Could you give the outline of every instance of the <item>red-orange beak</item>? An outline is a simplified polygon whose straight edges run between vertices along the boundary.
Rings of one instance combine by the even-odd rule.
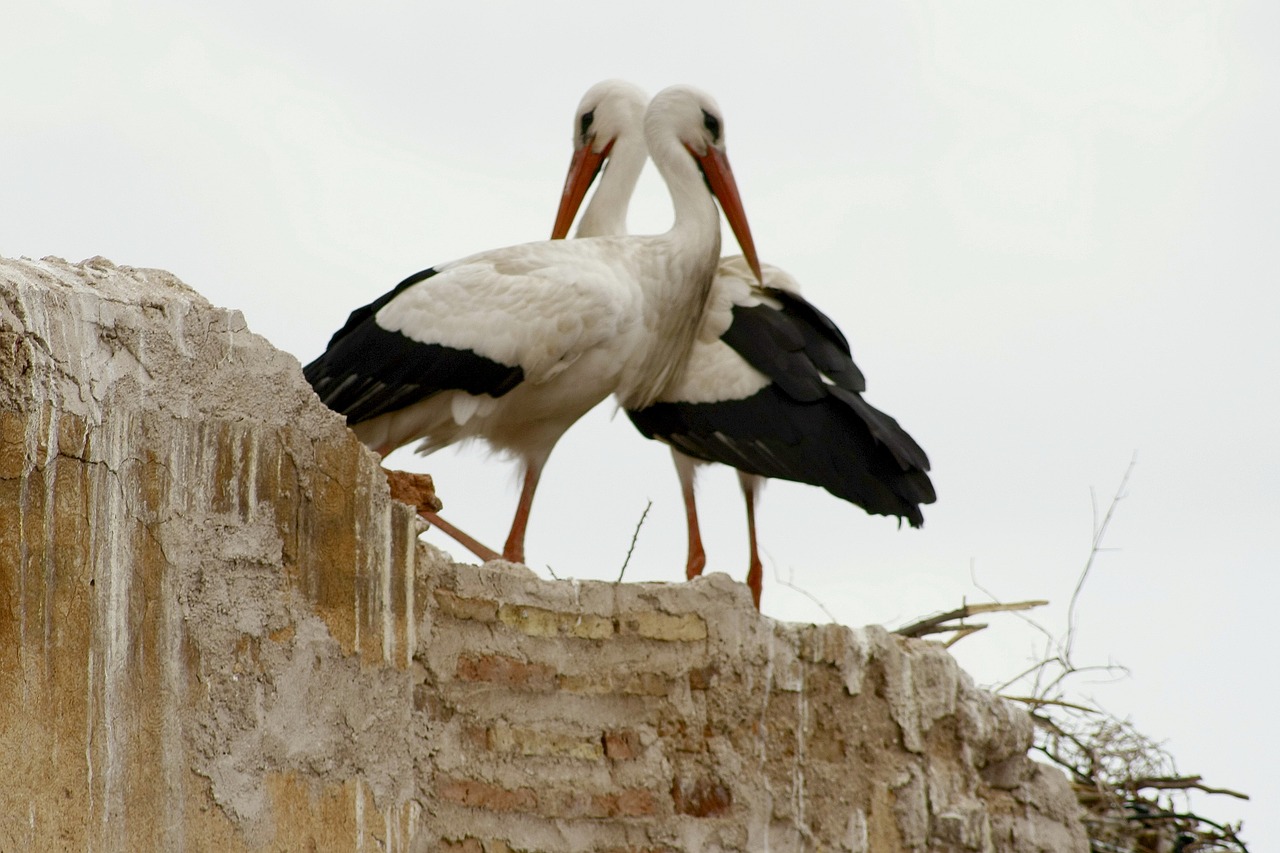
[[[725,154],[713,146],[708,146],[707,152],[700,156],[691,148],[687,148],[699,163],[710,187],[717,199],[750,267],[759,282],[763,284],[762,274],[751,233],[732,171]]]
[[[602,167],[610,152],[615,140],[610,140],[599,153],[593,151],[590,141],[575,151],[567,175],[551,239],[562,239],[566,237],[586,194]]]

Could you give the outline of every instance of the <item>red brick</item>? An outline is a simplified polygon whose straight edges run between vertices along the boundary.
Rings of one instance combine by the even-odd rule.
[[[705,778],[692,782],[680,779],[674,781],[672,787],[672,796],[676,813],[697,817],[714,817],[726,814],[732,805],[732,794],[725,784],[718,780]]]
[[[540,811],[543,815],[565,818],[605,819],[623,817],[643,817],[657,815],[660,801],[652,792],[640,787],[607,793],[591,793],[565,790],[544,792],[540,804]]]
[[[487,750],[491,748],[489,741],[490,737],[488,728],[484,726],[469,725],[462,728],[461,739],[464,746],[481,750]]]
[[[439,696],[434,685],[423,683],[415,686],[413,692],[413,702],[415,710],[425,712],[434,721],[447,723],[454,716],[454,709]]]
[[[633,730],[604,731],[602,742],[605,754],[611,760],[628,760],[636,758],[641,752],[642,747],[638,733]]]
[[[655,815],[658,810],[658,802],[652,793],[645,789],[633,788],[624,790],[615,794],[605,795],[604,800],[612,810],[607,816],[637,817]]]
[[[534,790],[529,788],[521,788],[513,791],[476,780],[458,779],[444,779],[437,784],[437,794],[442,798],[468,807],[499,812],[528,812],[535,811],[538,803],[538,797]]]
[[[653,696],[667,696],[672,690],[672,679],[657,673],[649,672],[638,672],[632,674],[616,686],[619,691],[626,694]]]
[[[693,668],[689,672],[689,682],[691,690],[708,690],[714,683],[715,679],[718,675],[719,667],[714,663],[704,667]]]
[[[551,667],[543,664],[527,663],[514,658],[500,655],[485,655],[477,658],[460,656],[457,664],[456,677],[464,681],[494,683],[512,688],[543,692],[553,691],[557,685],[556,671]]]

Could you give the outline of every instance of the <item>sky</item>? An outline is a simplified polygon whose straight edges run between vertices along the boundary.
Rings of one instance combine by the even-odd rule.
[[[1279,298],[1274,283],[1280,120],[1280,7],[1262,2],[855,3],[654,2],[614,7],[596,3],[163,3],[144,0],[54,0],[7,10],[0,64],[0,256],[91,258],[171,270],[215,304],[242,310],[251,328],[306,364],[351,311],[417,270],[474,252],[548,236],[570,154],[574,107],[591,83],[620,76],[654,92],[675,82],[699,85],[719,100],[730,157],[762,259],[786,269],[848,336],[874,405],[893,415],[930,454],[938,497],[921,530],[901,529],[811,486],[772,481],[757,512],[765,563],[764,612],[777,619],[896,626],[967,601],[1049,599],[1031,618],[1059,636],[1096,528],[1132,463],[1130,476],[1075,609],[1074,662],[1123,665],[1124,677],[1085,672],[1068,682],[1070,696],[1125,718],[1176,756],[1179,771],[1253,795],[1251,803],[1199,796],[1193,806],[1216,820],[1243,820],[1252,851],[1280,850],[1274,731],[1276,644],[1269,636],[1280,474],[1276,439]],[[684,517],[669,456],[605,402],[565,434],[542,479],[526,545],[531,567],[546,576],[616,579],[635,534],[626,580],[680,581],[684,563]],[[450,521],[500,548],[518,495],[514,465],[472,444],[423,459],[401,450],[389,464],[433,473]],[[1039,658],[1044,634],[1017,616],[997,614],[953,651],[980,684],[1000,684]],[[698,483],[709,569],[745,577],[744,513],[732,470],[708,467]],[[648,168],[631,211],[633,233],[660,232],[671,223],[665,188]],[[450,541],[431,531],[426,539],[466,558]]]

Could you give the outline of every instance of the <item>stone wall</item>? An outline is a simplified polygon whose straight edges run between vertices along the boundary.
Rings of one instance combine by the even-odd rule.
[[[778,624],[754,612],[746,589],[717,574],[686,585],[542,581],[520,566],[464,566],[415,538],[420,524],[411,509],[390,500],[377,461],[310,392],[295,360],[248,331],[239,313],[216,308],[165,272],[47,260],[0,261],[0,763],[0,850],[298,850],[625,851],[1086,851],[1072,793],[1061,774],[1029,760],[1030,723],[1023,712],[977,689],[940,646],[867,629]]]

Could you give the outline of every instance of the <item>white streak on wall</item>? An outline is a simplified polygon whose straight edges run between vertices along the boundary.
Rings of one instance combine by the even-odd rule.
[[[411,666],[416,644],[416,605],[415,596],[416,574],[416,555],[417,536],[412,519],[405,536],[404,569],[405,597],[405,667]]]
[[[44,665],[47,673],[52,665],[50,656],[52,648],[54,592],[56,587],[55,568],[55,518],[56,478],[58,467],[58,442],[59,410],[50,406],[49,413],[49,426],[45,437],[46,447],[43,470],[44,484],[44,562],[43,638]],[[25,604],[23,608],[25,621]]]
[[[388,501],[381,513],[382,518],[377,528],[380,532],[380,546],[377,550],[379,560],[380,602],[382,622],[382,650],[384,662],[392,663],[395,655],[395,642],[392,597],[392,578],[394,561],[392,551],[393,537],[391,527],[393,519],[392,504]]]
[[[126,836],[127,817],[124,806],[127,730],[122,724],[129,711],[126,700],[129,672],[130,636],[129,604],[135,561],[130,534],[135,524],[123,495],[119,472],[125,459],[133,415],[120,411],[104,422],[100,435],[103,439],[101,448],[95,456],[91,490],[91,557],[97,590],[94,621],[97,647],[103,650],[101,677],[102,706],[97,721],[101,731],[105,755],[101,772],[102,795],[101,814],[105,838],[111,839],[110,844],[121,847]]]
[[[257,491],[258,463],[258,431],[246,429],[248,444],[246,467],[242,474],[246,481],[246,499],[245,518],[251,521],[256,518],[258,501]]]

